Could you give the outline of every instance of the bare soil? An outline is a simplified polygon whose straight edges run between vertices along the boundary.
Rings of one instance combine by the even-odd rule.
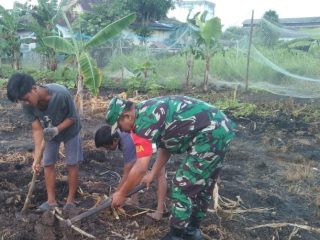
[[[296,239],[315,240],[320,239],[319,207],[315,201],[320,192],[320,127],[320,121],[306,122],[303,117],[303,110],[299,115],[294,112],[306,106],[317,106],[317,101],[284,98],[262,93],[253,93],[238,97],[245,102],[252,102],[263,108],[273,109],[277,113],[263,118],[253,115],[246,117],[234,117],[231,109],[227,113],[238,125],[237,133],[230,152],[226,158],[219,185],[220,200],[218,210],[213,209],[213,202],[201,227],[205,239],[263,240],[278,239]],[[61,239],[85,239],[87,238],[61,224],[51,213],[36,213],[36,207],[46,200],[46,195],[43,174],[39,175],[29,211],[25,214],[20,214],[32,175],[31,170],[33,144],[30,124],[25,121],[20,104],[12,104],[6,99],[5,90],[1,90],[0,95],[0,233],[1,239],[44,239],[48,240]],[[104,123],[105,104],[112,95],[106,90],[98,99],[85,100],[85,116],[82,120],[82,131],[84,154],[84,161],[80,167],[80,186],[77,196],[77,208],[69,212],[61,212],[64,218],[72,217],[94,206],[107,196],[111,196],[119,179],[117,173],[121,175],[122,165],[121,152],[105,152],[94,148],[93,138],[95,130]],[[80,228],[98,239],[158,239],[168,231],[169,214],[165,214],[164,218],[157,222],[150,220],[143,212],[147,209],[154,209],[156,205],[155,186],[139,195],[140,209],[124,205],[124,212],[118,221],[110,210],[105,210],[76,224]],[[63,161],[57,163],[57,197],[61,209],[65,201],[67,190],[66,171]],[[184,155],[175,155],[167,165],[168,179],[172,179],[177,165]],[[184,93],[212,101],[216,100],[220,95],[203,95],[191,93]],[[281,226],[264,226],[254,229],[249,229],[259,225],[272,224],[285,224]],[[60,156],[64,159],[62,147]],[[297,224],[296,227],[287,224]],[[166,205],[170,205],[169,198]]]

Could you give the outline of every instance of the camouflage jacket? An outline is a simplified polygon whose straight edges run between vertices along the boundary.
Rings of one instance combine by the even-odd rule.
[[[191,145],[194,137],[199,131],[206,130],[213,130],[222,127],[228,132],[232,130],[232,123],[226,116],[226,115],[215,107],[203,101],[189,97],[183,96],[167,96],[150,99],[137,104],[136,109],[136,116],[134,132],[141,137],[146,138],[155,143],[159,147],[167,149],[171,153],[181,153],[187,151]]]

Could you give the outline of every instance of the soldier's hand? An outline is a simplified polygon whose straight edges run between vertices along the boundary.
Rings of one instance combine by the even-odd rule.
[[[143,178],[141,181],[141,183],[145,183],[147,187],[147,189],[148,189],[154,178],[153,174],[150,172],[148,172]]]
[[[119,207],[124,204],[124,203],[126,199],[126,197],[122,192],[118,191],[116,192],[112,195],[112,202],[111,207],[115,208]]]
[[[49,128],[44,128],[43,131],[43,136],[45,140],[45,141],[49,141],[53,139],[53,138],[59,134],[59,131],[57,127],[47,127]]]
[[[42,168],[40,163],[35,163],[35,160],[32,165],[32,170],[38,175],[40,172]]]

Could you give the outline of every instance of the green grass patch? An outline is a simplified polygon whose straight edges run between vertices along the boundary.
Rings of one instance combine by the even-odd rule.
[[[224,111],[229,110],[227,111],[231,112],[234,117],[245,117],[250,115],[254,113],[256,113],[257,107],[255,104],[249,103],[244,103],[237,101],[239,100],[227,99],[223,99],[215,102],[215,105],[219,108]]]
[[[6,85],[7,81],[7,79],[0,78],[0,87],[4,87],[2,86]]]

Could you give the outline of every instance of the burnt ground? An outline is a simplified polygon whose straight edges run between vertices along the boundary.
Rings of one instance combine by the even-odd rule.
[[[228,113],[238,125],[237,135],[226,159],[219,184],[220,200],[218,210],[214,212],[212,203],[208,215],[202,224],[202,230],[205,239],[263,240],[280,239],[298,239],[313,240],[320,239],[320,220],[316,199],[320,192],[320,152],[319,148],[320,136],[320,121],[306,121],[303,117],[303,109],[310,105],[318,104],[309,100],[296,100],[259,93],[240,96],[241,101],[253,102],[262,108],[274,109],[273,114],[263,117],[252,115],[245,117],[234,117],[231,109]],[[41,214],[35,211],[37,205],[46,200],[43,175],[39,175],[28,213],[20,215],[31,178],[32,149],[33,149],[30,124],[25,121],[19,105],[7,102],[4,89],[0,93],[0,110],[1,114],[0,143],[0,239],[87,239],[74,231],[67,228],[49,213]],[[77,196],[77,209],[68,213],[61,213],[64,218],[71,217],[84,211],[99,203],[106,196],[110,196],[114,190],[118,180],[116,173],[122,174],[121,154],[117,152],[106,152],[96,149],[92,140],[96,129],[104,123],[104,116],[106,97],[100,97],[99,100],[86,100],[85,105],[86,113],[82,121],[83,127],[82,133],[85,161],[81,164],[80,186]],[[139,194],[140,209],[124,205],[124,212],[118,219],[107,209],[76,224],[80,228],[98,239],[159,239],[168,229],[168,214],[159,222],[152,221],[145,216],[144,209],[152,209],[156,206],[155,186]],[[62,209],[67,192],[66,171],[62,161],[57,166],[57,198]],[[183,155],[175,155],[167,165],[168,179],[171,180],[176,166]],[[278,224],[254,229],[250,228],[264,224]],[[63,160],[63,148],[60,155]]]

